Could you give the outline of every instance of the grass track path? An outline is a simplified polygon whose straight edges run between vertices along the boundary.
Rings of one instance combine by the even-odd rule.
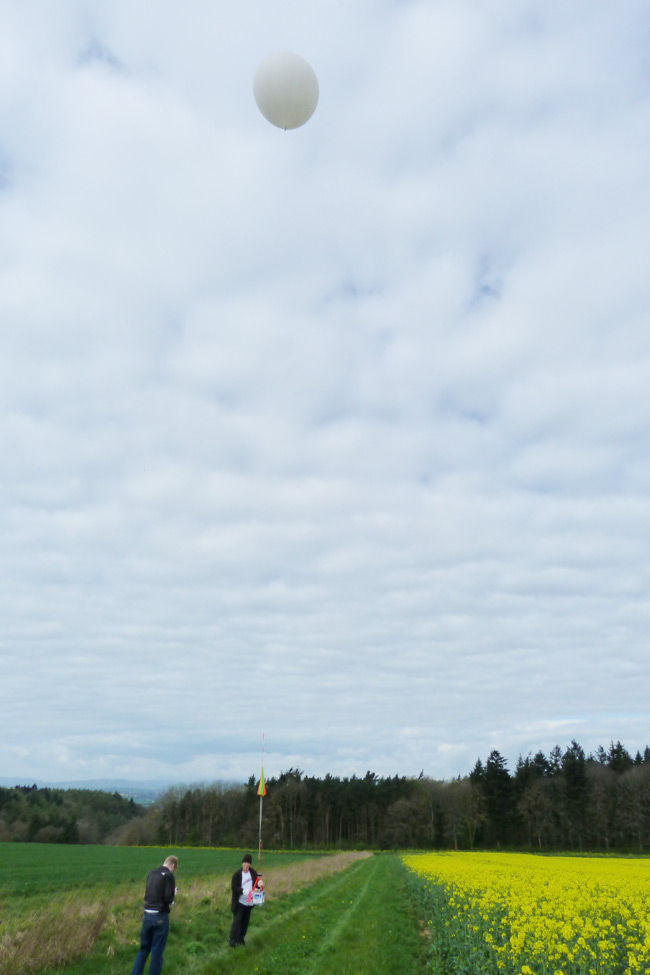
[[[234,975],[346,975],[416,975],[425,971],[428,946],[420,935],[418,919],[405,891],[404,870],[397,856],[379,856],[360,861],[338,875],[307,890],[299,903],[274,917],[266,907],[254,911],[245,949],[221,949],[201,966],[201,975],[224,972]]]

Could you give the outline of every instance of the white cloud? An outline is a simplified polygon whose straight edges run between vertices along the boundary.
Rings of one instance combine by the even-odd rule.
[[[618,738],[633,750],[645,746],[648,611],[648,227],[648,79],[644,47],[645,5],[486,3],[316,4],[216,12],[212,4],[97,4],[66,0],[54,14],[46,3],[0,10],[0,522],[2,709],[11,732],[0,751],[6,775],[61,780],[109,775],[182,781],[246,777],[255,771],[264,730],[270,775],[294,764],[309,772],[457,775],[497,746],[509,759],[576,738],[588,750]],[[257,112],[250,87],[260,57],[283,47],[307,56],[318,72],[322,97],[313,120],[295,133],[276,132]],[[247,702],[256,719],[241,720]]]

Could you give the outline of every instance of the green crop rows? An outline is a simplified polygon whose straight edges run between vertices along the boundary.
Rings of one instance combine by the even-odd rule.
[[[50,891],[60,892],[80,888],[86,889],[133,882],[142,883],[149,869],[161,863],[171,851],[179,856],[179,874],[185,879],[231,871],[237,868],[240,851],[197,848],[178,849],[70,845],[7,843],[0,843],[0,854],[2,865],[0,877],[0,898],[10,894],[38,895]],[[286,863],[303,857],[300,853],[265,854],[264,864]]]

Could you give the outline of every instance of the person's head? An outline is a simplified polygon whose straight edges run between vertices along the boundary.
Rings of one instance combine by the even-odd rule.
[[[243,872],[249,872],[251,867],[252,861],[252,856],[249,854],[245,854],[242,859],[242,868]]]
[[[168,856],[165,860],[163,865],[173,872],[174,872],[178,864],[178,859],[174,856]]]

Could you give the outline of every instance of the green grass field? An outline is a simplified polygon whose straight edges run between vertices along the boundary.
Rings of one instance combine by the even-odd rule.
[[[166,975],[210,975],[217,972],[252,975],[349,975],[412,975],[425,971],[428,947],[407,888],[404,868],[397,856],[273,854],[264,854],[262,866],[267,888],[267,904],[253,911],[245,948],[229,949],[227,942],[231,920],[229,881],[239,862],[240,851],[178,849],[178,897],[174,905],[164,967]],[[57,971],[70,975],[114,975],[130,971],[138,945],[145,874],[172,850],[158,849],[2,844],[3,866],[0,884],[0,970],[7,975],[43,975]]]
[[[150,869],[163,861],[170,852],[177,853],[180,861],[179,874],[189,879],[235,869],[240,851],[188,848],[180,851],[163,848],[114,847],[94,845],[82,846],[24,843],[0,843],[0,855],[2,866],[0,877],[0,898],[9,895],[37,896],[50,891],[64,892],[70,890],[97,888],[133,882],[140,883]],[[264,862],[270,866],[299,860],[306,855],[293,853],[264,854]]]

